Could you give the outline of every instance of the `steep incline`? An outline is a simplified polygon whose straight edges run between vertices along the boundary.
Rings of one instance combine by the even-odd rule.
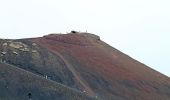
[[[79,74],[82,80],[95,94],[99,98],[110,100],[116,99],[117,100],[122,100],[126,99],[135,100],[135,99],[142,100],[167,100],[170,98],[169,93],[170,95],[170,83],[168,80],[169,78],[138,62],[117,50],[113,48],[101,41],[99,37],[91,34],[85,33],[70,33],[72,34],[57,35],[53,34],[39,39],[36,39],[33,41],[45,48],[47,48],[51,51],[56,54],[59,52],[67,62],[69,62]],[[90,95],[90,91],[86,90],[88,91]]]
[[[80,87],[82,91],[87,91],[88,94],[92,96],[95,96],[95,94],[91,89],[90,87],[89,89],[89,87],[86,82],[87,81],[84,81],[83,77],[82,79],[78,71],[76,71],[74,67],[71,65],[73,64],[71,64],[66,60],[64,56],[63,56],[58,52],[54,50],[50,49],[49,50],[57,55],[62,59],[69,70],[70,70],[74,77],[76,82],[77,82]],[[40,42],[44,44],[47,42],[42,41]],[[46,44],[46,45],[51,46],[47,44]]]
[[[29,94],[31,94],[31,96],[32,100],[89,100],[87,99],[93,100],[95,100],[75,90],[70,88],[63,85],[50,80],[48,80],[35,74],[29,72],[11,65],[3,63],[0,63],[0,90],[1,88],[0,95],[0,99],[3,100],[29,100]]]
[[[2,64],[0,67],[5,70],[0,70],[0,74],[4,72],[8,75],[3,74],[0,79],[7,79],[6,82],[12,83],[14,80],[17,85],[24,80],[28,79],[27,75],[32,77],[36,77],[37,82],[35,79],[28,80],[21,85],[21,87],[17,87],[15,88],[11,85],[12,90],[6,91],[3,85],[0,87],[6,95],[10,91],[15,92],[19,90],[27,91],[22,93],[26,94],[30,87],[26,86],[32,86],[40,89],[39,94],[45,94],[43,98],[54,97],[50,100],[69,100],[75,97],[77,98],[74,100],[82,100],[80,99],[88,100],[92,99],[105,100],[170,100],[170,78],[160,73],[137,61],[119,51],[100,40],[100,37],[93,34],[87,33],[82,33],[74,32],[67,34],[52,34],[42,37],[29,39],[9,40],[0,40],[0,48],[1,54],[0,61],[16,66],[14,67]],[[61,89],[54,92],[54,90],[49,90],[54,89],[59,86]],[[68,89],[69,93],[63,94],[65,89]],[[47,85],[39,86],[40,83],[47,84]],[[50,89],[46,90],[47,89],[43,87],[49,87],[50,84]],[[4,81],[0,81],[0,84],[4,84]],[[12,68],[9,72],[13,74],[8,73],[8,69]],[[19,100],[21,100],[24,97],[19,97]],[[61,97],[57,95],[61,93]],[[43,93],[48,91],[48,94]],[[72,96],[68,95],[71,91],[71,95]],[[34,89],[32,92],[36,92]],[[14,68],[18,67],[19,69]],[[29,75],[26,73],[30,73]],[[19,78],[13,77],[15,76]],[[3,96],[6,97],[7,95]],[[13,97],[14,95],[10,96]]]

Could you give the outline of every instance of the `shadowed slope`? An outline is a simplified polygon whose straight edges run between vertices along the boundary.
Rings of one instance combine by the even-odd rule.
[[[0,90],[1,88],[0,95],[0,99],[3,100],[27,100],[29,99],[28,94],[29,94],[33,95],[31,96],[32,100],[89,100],[87,99],[93,100],[95,100],[75,90],[65,86],[57,83],[53,81],[51,81],[37,75],[33,74],[29,72],[8,64],[0,63]]]

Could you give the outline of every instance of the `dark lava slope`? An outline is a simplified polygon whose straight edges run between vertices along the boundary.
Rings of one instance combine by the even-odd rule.
[[[26,39],[10,40],[0,39],[0,62],[1,60],[0,67],[0,100],[25,100],[29,99],[29,96],[33,100],[96,100],[94,99],[101,100],[170,100],[170,79],[166,76],[133,59],[114,48],[105,43],[101,41],[99,37],[95,35],[87,33],[81,33],[74,32],[67,34],[51,34],[43,37]]]

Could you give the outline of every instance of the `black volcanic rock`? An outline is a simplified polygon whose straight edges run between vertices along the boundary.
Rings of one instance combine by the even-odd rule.
[[[101,100],[170,100],[170,79],[166,76],[133,59],[114,48],[103,42],[100,37],[93,34],[87,33],[72,32],[68,34],[53,34],[47,35],[43,37],[26,39],[11,40],[1,39],[0,42],[0,90],[0,100],[26,100],[30,98],[33,100],[96,100],[94,99]]]

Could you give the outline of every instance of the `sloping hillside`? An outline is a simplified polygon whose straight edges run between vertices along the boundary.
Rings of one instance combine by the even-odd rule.
[[[0,94],[0,98],[7,98],[7,93],[12,92],[8,98],[17,96],[18,100],[28,97],[28,92],[31,91],[31,93],[36,94],[35,99],[38,100],[44,100],[40,98],[51,100],[88,100],[92,99],[107,100],[170,100],[170,79],[164,75],[133,59],[114,48],[103,42],[98,36],[88,33],[81,33],[74,32],[67,34],[51,34],[43,37],[27,39],[11,40],[0,40],[0,47],[1,55],[0,59],[3,63],[0,67],[2,67],[0,71],[1,73],[0,89],[3,90],[2,95]],[[10,90],[4,88],[9,85],[6,83],[10,83],[9,88],[10,86]],[[20,92],[25,96],[18,95],[20,90],[25,92]],[[16,87],[19,85],[21,87]],[[11,85],[13,83],[15,85]]]
[[[24,70],[8,64],[2,63],[0,63],[0,69],[1,67],[0,74],[0,90],[1,88],[0,95],[0,99],[3,100],[27,100],[29,99],[29,95],[31,95],[32,100],[89,100],[94,100],[94,98],[89,97],[82,93],[73,89],[63,85],[47,79],[40,76]]]

